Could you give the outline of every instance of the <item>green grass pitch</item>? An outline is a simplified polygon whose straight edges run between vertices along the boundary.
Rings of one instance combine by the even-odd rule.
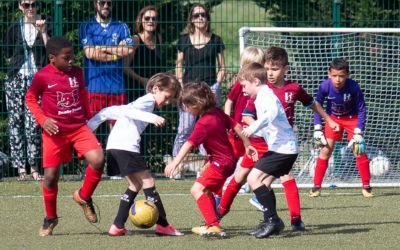
[[[302,216],[307,228],[307,232],[300,234],[291,232],[285,197],[280,188],[276,190],[277,196],[278,212],[287,226],[280,236],[263,239],[256,239],[246,233],[258,224],[263,215],[248,203],[249,194],[239,195],[235,201],[230,213],[223,219],[222,224],[229,236],[225,239],[209,239],[200,237],[191,233],[191,227],[203,224],[195,202],[189,193],[193,180],[178,181],[158,180],[157,188],[161,195],[170,222],[187,235],[180,237],[159,237],[154,234],[154,228],[146,230],[139,230],[128,221],[126,227],[133,231],[132,235],[124,237],[109,237],[106,233],[115,216],[119,201],[120,194],[126,189],[125,181],[102,181],[95,193],[94,200],[100,208],[101,220],[97,229],[89,224],[84,218],[81,210],[72,200],[72,192],[81,186],[81,182],[59,182],[58,215],[61,217],[52,237],[40,238],[37,233],[44,216],[44,208],[41,193],[41,184],[33,182],[0,182],[0,232],[1,238],[0,249],[393,249],[397,248],[400,229],[400,188],[373,189],[377,197],[370,199],[363,198],[359,189],[325,189],[321,198],[308,198],[306,189],[299,189],[302,206]]]

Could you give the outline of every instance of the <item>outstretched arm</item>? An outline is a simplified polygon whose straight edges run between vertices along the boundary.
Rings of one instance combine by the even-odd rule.
[[[172,177],[176,175],[176,171],[177,167],[183,160],[193,147],[191,143],[187,141],[186,141],[181,148],[179,152],[173,160],[165,167],[164,172],[164,176],[169,177],[173,176]]]

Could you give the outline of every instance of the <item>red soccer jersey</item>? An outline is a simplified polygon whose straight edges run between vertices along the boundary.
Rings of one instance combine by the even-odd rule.
[[[243,92],[243,87],[241,86],[239,81],[236,81],[229,93],[227,97],[230,100],[234,103],[234,106],[233,119],[242,125],[245,125],[242,121],[242,113],[245,108],[250,97]]]
[[[307,107],[313,104],[314,100],[313,97],[308,94],[301,86],[296,83],[292,82],[285,82],[284,86],[280,87],[274,87],[269,81],[267,84],[273,91],[280,101],[285,110],[286,115],[290,125],[293,127],[294,124],[295,106],[296,101],[300,101],[303,105]]]
[[[74,66],[70,72],[62,72],[51,64],[49,64],[40,70],[35,74],[30,87],[27,93],[26,99],[26,103],[40,125],[43,126],[46,119],[51,118],[57,121],[60,133],[73,131],[86,124],[87,119],[91,117],[88,111],[87,95],[82,70],[78,67]],[[41,97],[41,105],[39,106],[38,101]]]
[[[235,164],[234,152],[228,139],[226,131],[235,127],[237,122],[227,115],[221,110],[217,107],[211,111],[203,114],[198,120],[191,135],[188,140],[195,148],[202,143],[209,156],[208,161],[214,163],[215,170],[224,175],[229,176],[234,172]]]

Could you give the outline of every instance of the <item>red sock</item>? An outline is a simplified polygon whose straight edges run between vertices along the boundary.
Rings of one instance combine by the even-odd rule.
[[[284,188],[286,196],[287,203],[290,214],[291,222],[295,222],[296,217],[297,218],[301,219],[300,208],[300,202],[298,188],[295,179],[293,179],[282,183],[282,184]]]
[[[238,184],[235,179],[234,176],[229,183],[221,199],[221,201],[219,207],[219,213],[222,215],[224,215],[229,212],[231,206],[240,189],[242,185]]]
[[[43,196],[45,207],[46,217],[49,218],[57,218],[57,202],[58,186],[57,184],[51,189],[46,188],[43,181],[42,186]]]
[[[359,172],[362,181],[362,185],[363,187],[371,185],[370,184],[370,177],[369,162],[368,158],[366,154],[364,154],[364,155],[356,157],[356,162]]]
[[[81,189],[80,190],[80,197],[84,200],[90,200],[90,199],[94,192],[97,186],[101,179],[102,172],[95,170],[89,165],[88,166],[86,170],[86,175]]]
[[[197,202],[199,209],[202,214],[205,221],[206,225],[212,225],[219,226],[218,220],[217,218],[215,205],[215,201],[213,196],[208,196],[207,194],[203,193],[196,202]]]
[[[321,187],[324,176],[328,167],[328,165],[329,159],[325,159],[325,160],[318,157],[316,164],[314,179],[314,186],[316,186]]]

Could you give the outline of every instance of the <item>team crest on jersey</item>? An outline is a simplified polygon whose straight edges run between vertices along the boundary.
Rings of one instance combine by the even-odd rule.
[[[294,103],[294,96],[293,92],[285,92],[285,102],[288,103]]]
[[[343,101],[346,102],[350,101],[351,99],[351,94],[347,93],[343,94]]]
[[[65,108],[69,108],[74,106],[80,101],[79,94],[79,90],[77,89],[75,89],[71,92],[65,93],[61,92],[57,92],[57,105]]]
[[[113,33],[112,36],[112,42],[116,44],[114,45],[118,45],[119,34],[115,33]]]
[[[69,83],[71,88],[79,88],[79,84],[76,78],[77,77],[69,77]]]

